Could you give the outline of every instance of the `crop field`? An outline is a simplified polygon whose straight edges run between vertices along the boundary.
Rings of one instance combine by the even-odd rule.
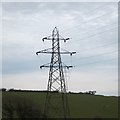
[[[70,114],[71,118],[117,118],[118,116],[118,97],[110,96],[91,95],[87,94],[82,94],[68,93],[69,106],[70,110]],[[21,116],[32,117],[42,117],[44,108],[46,92],[17,92],[14,91],[10,92],[3,92],[2,95],[2,117],[5,118],[17,118]]]

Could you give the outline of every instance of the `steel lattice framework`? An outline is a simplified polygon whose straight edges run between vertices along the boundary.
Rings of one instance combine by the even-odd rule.
[[[61,58],[61,54],[69,54],[71,55],[77,53],[75,52],[71,52],[65,51],[61,52],[60,49],[60,40],[63,40],[65,42],[70,39],[68,38],[65,39],[59,35],[59,32],[57,28],[55,27],[53,31],[52,30],[52,35],[47,37],[45,37],[41,40],[51,40],[52,42],[52,48],[43,50],[41,51],[36,52],[37,56],[39,53],[43,53],[52,54],[51,61],[49,64],[45,64],[39,67],[41,68],[45,67],[49,67],[50,68],[49,73],[49,77],[47,89],[47,93],[46,97],[44,113],[47,117],[52,118],[69,118],[70,116],[70,114],[68,102],[66,86],[66,81],[65,81],[63,69],[64,67],[68,69],[72,67],[73,66],[67,66],[63,64]]]

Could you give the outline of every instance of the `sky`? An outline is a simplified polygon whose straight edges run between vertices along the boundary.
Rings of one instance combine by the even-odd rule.
[[[51,3],[37,2],[7,2],[2,3],[2,61],[2,87],[8,88],[25,89],[33,89],[46,90],[47,86],[49,69],[39,69],[40,65],[50,62],[50,55],[41,54],[38,56],[35,55],[36,52],[51,47],[51,43],[47,41],[41,42],[43,37],[51,35],[52,31],[56,25],[58,29],[60,34],[65,38],[72,38],[67,42],[65,43],[61,41],[61,48],[65,49],[69,51],[76,51],[76,54],[72,56],[68,55],[62,55],[62,61],[67,65],[73,65],[74,67],[68,70],[65,70],[64,69],[68,87],[68,91],[79,92],[84,92],[94,90],[99,94],[104,95],[118,95],[118,2],[72,2],[74,3],[66,2],[60,2],[59,4],[55,2]]]

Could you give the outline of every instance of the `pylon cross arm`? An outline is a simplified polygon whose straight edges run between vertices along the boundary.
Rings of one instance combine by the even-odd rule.
[[[75,52],[58,52],[46,51],[40,51],[36,52],[36,56],[37,55],[40,53],[44,53],[51,54],[59,54],[57,53],[64,54],[70,54],[71,55],[77,53]]]
[[[59,39],[57,38],[43,37],[45,38],[42,38],[43,43],[45,40],[54,40],[52,39],[56,40]],[[60,41],[61,40],[63,40],[65,42],[71,38],[59,38]]]
[[[45,68],[49,67],[47,68],[52,67],[49,65],[44,65],[40,66],[41,70],[43,67],[47,67]],[[62,66],[63,68],[67,68],[68,69],[74,67],[72,66]],[[60,67],[58,66],[52,66],[54,68]]]

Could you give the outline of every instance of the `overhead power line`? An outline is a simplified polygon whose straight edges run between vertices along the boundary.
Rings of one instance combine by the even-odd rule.
[[[105,5],[105,3],[101,5],[96,8],[91,10],[87,13],[86,14],[86,15],[90,15],[92,13],[97,12],[95,11],[104,7],[107,7],[105,6],[109,4],[107,2]],[[64,23],[65,25],[65,22],[63,22],[59,24],[58,27],[63,26]],[[86,7],[85,5],[84,9]]]
[[[112,54],[118,52],[118,50],[113,50],[115,51],[109,52],[104,53],[91,56],[83,57],[79,58],[79,60],[89,58],[98,56],[102,56],[108,54]]]
[[[79,50],[83,52],[84,51],[88,51],[89,50],[101,48],[105,48],[105,46],[108,46],[109,48],[109,46],[114,44],[118,44],[118,42],[113,42],[99,46],[94,47],[90,48],[82,49]]]
[[[107,16],[112,14],[113,13],[110,12],[106,13],[102,15],[95,17],[85,21],[81,22],[80,23],[80,24],[75,25],[77,26],[70,27],[61,31],[61,32],[65,32],[66,31],[67,32],[71,30],[75,29],[82,26],[81,25],[81,24],[85,24],[90,22],[91,21],[98,19],[99,19],[104,16]]]
[[[80,64],[75,65],[75,67],[80,67],[78,66],[82,67],[85,67],[86,64],[87,66],[93,64],[104,62],[116,60],[119,60],[115,58],[112,59],[109,59],[96,61],[90,63],[86,63]]]
[[[80,34],[78,31],[75,35],[77,34],[83,35],[85,34],[85,35],[89,33],[87,32],[94,32],[95,30],[95,32],[102,29],[103,31],[103,28],[107,29],[105,28],[110,27],[114,25],[114,26],[118,26],[117,22],[116,22],[109,24],[95,28],[94,30],[92,26],[90,29],[87,28],[86,32],[82,32],[82,29],[81,32],[83,34]]]
[[[98,33],[93,34],[83,38],[78,39],[80,40],[84,40],[95,36],[98,35],[102,34],[106,32],[111,31],[119,27],[117,26],[118,27],[114,27],[110,29],[103,31],[102,31]]]

